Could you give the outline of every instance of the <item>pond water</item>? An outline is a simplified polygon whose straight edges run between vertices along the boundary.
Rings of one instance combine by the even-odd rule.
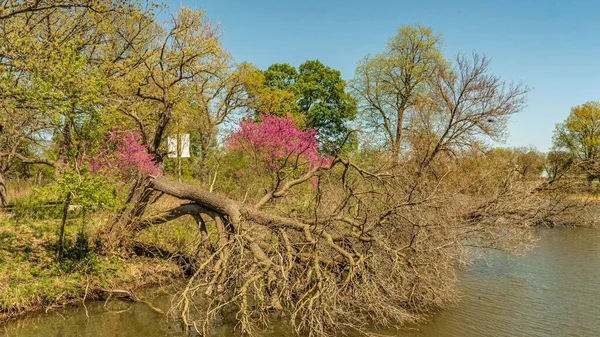
[[[463,299],[453,307],[436,313],[429,322],[404,331],[388,332],[391,336],[406,337],[481,336],[600,336],[600,229],[573,229],[540,230],[541,239],[537,248],[523,256],[509,256],[499,252],[491,253],[461,275]],[[0,333],[10,337],[131,336],[182,336],[178,325],[165,321],[160,315],[143,305],[111,301],[104,306],[104,302],[87,303],[87,308],[75,307],[44,314],[35,315],[0,325]],[[168,295],[154,290],[152,299],[160,306],[168,305]],[[290,334],[275,325],[265,336],[286,336]],[[228,336],[231,330],[224,328],[220,335]]]

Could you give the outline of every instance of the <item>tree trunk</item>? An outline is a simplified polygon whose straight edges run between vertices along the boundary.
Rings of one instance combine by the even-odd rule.
[[[63,212],[61,225],[60,229],[59,236],[57,251],[57,257],[60,261],[63,255],[64,238],[65,228],[68,216],[68,212],[71,201],[71,193],[69,192],[66,196],[63,206]]]
[[[403,128],[404,111],[406,108],[406,104],[402,103],[397,112],[397,120],[396,124],[395,137],[391,139],[392,145],[392,160],[395,165],[399,162],[399,158],[402,146]]]
[[[148,177],[142,176],[138,176],[131,187],[126,203],[124,207],[115,218],[110,220],[111,222],[101,234],[104,240],[102,250],[107,251],[128,247],[136,232],[135,228],[141,220],[149,202],[153,191],[149,186]]]
[[[7,197],[8,199],[7,191],[6,182],[5,184],[4,176],[3,172],[0,171],[0,207],[3,208],[7,206],[8,202]]]

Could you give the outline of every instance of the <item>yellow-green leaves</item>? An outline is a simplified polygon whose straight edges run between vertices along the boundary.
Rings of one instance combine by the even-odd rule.
[[[373,56],[368,54],[357,66],[355,78],[351,84],[367,120],[371,127],[382,131],[386,142],[394,157],[398,157],[404,142],[403,131],[409,121],[407,111],[414,107],[423,91],[426,83],[433,78],[434,72],[446,64],[440,50],[442,40],[440,36],[433,33],[431,28],[418,25],[399,27],[398,33],[388,41],[387,48],[384,52]]]
[[[595,161],[600,153],[600,102],[588,102],[582,105],[573,107],[565,122],[557,125],[554,135],[554,146],[558,149],[568,149],[574,157],[583,160],[590,160]]]

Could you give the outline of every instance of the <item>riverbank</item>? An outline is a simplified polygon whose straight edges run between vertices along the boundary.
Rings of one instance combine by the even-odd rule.
[[[0,321],[21,316],[26,313],[39,310],[49,311],[56,308],[89,300],[97,300],[107,297],[111,289],[131,290],[172,281],[184,276],[181,268],[173,260],[134,256],[125,258],[117,256],[102,256],[95,253],[90,247],[76,246],[77,234],[80,224],[73,224],[67,228],[67,238],[73,246],[71,255],[58,262],[55,255],[56,232],[59,225],[58,220],[16,220],[0,213]]]

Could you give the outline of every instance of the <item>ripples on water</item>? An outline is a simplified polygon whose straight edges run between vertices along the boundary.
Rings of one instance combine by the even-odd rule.
[[[432,322],[421,326],[418,333],[410,333],[405,336],[433,337],[439,336],[600,336],[600,229],[556,229],[540,231],[541,239],[537,248],[523,256],[509,256],[499,252],[489,253],[485,260],[478,261],[469,271],[464,273],[461,278],[464,297],[457,306],[439,313],[433,317]]]
[[[404,337],[487,336],[600,336],[600,229],[564,229],[542,230],[539,246],[524,256],[516,257],[497,252],[491,253],[462,275],[463,300],[454,307],[434,315],[431,322],[418,326],[415,330],[399,332],[394,335]],[[129,306],[125,303],[113,302],[111,310],[126,310],[121,313],[111,313],[102,308],[102,303],[88,303],[88,319],[83,308],[72,308],[50,314],[31,317],[0,326],[0,332],[12,337],[125,336],[182,336],[179,327],[166,322],[157,314],[142,305]],[[290,334],[274,328],[264,336],[285,336]],[[229,335],[224,331],[223,336]]]

